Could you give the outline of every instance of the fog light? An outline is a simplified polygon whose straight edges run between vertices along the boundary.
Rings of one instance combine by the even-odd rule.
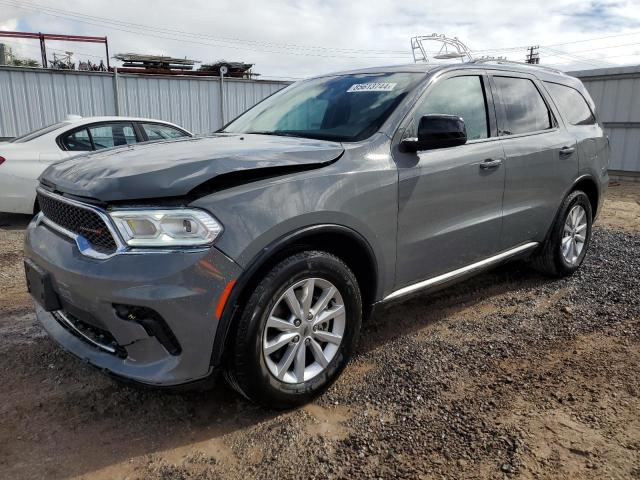
[[[135,322],[141,325],[149,336],[155,337],[158,342],[165,348],[170,355],[175,356],[181,354],[181,347],[177,339],[163,318],[158,313],[151,309],[146,307],[134,306],[119,304],[113,304],[117,316],[124,320]]]

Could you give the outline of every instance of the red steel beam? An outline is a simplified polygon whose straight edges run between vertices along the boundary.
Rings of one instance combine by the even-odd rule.
[[[100,43],[106,44],[107,40],[107,37],[86,36],[58,34],[44,34],[29,32],[5,31],[0,31],[0,37],[27,38],[31,38],[38,39],[42,37],[46,40],[55,40],[77,42]]]

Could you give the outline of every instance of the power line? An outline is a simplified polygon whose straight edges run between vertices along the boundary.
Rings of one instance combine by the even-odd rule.
[[[298,45],[223,37],[217,37],[210,35],[183,31],[160,27],[155,27],[129,22],[73,12],[26,2],[19,3],[11,0],[2,0],[3,4],[56,17],[127,32],[145,36],[140,30],[147,31],[146,35],[191,43],[207,45],[216,44],[221,47],[253,51],[263,51],[269,53],[284,53],[276,50],[284,50],[289,54],[309,56],[355,58],[409,58],[409,53],[405,51],[393,50],[380,50],[348,49],[333,47]],[[350,54],[366,53],[375,56],[364,57],[360,55],[356,57],[343,55]],[[205,38],[211,40],[211,43],[206,43],[196,40]],[[194,41],[183,38],[175,38],[175,36],[194,38]],[[97,25],[96,21],[103,22]],[[264,51],[263,47],[270,49]],[[402,57],[397,56],[402,53]]]
[[[640,35],[640,31],[634,31],[618,34],[598,37],[594,37],[587,39],[544,45],[540,45],[540,47],[555,47],[569,45],[578,43],[582,43],[618,37],[627,36]],[[525,46],[500,48],[494,49],[476,50],[474,51],[480,53],[491,52],[499,52],[521,50],[527,49],[529,47],[526,45]]]
[[[216,37],[211,35],[188,32],[161,27],[155,27],[112,19],[68,11],[51,7],[46,7],[33,2],[24,2],[20,3],[15,0],[0,0],[0,4],[20,8],[55,17],[139,35],[165,39],[186,43],[250,51],[260,51],[265,53],[310,56],[331,58],[372,59],[410,59],[409,53],[398,50],[376,50],[354,49],[269,42],[226,37]],[[592,41],[610,38],[640,34],[640,31],[619,34],[539,46],[547,51],[551,52],[550,57],[565,57],[580,63],[592,66],[599,66],[595,62],[612,65],[602,58],[594,58],[578,57],[575,53],[558,50],[551,47]],[[495,49],[479,50],[474,50],[473,53],[496,52],[515,52],[519,50],[523,50],[528,47],[508,47]],[[579,51],[584,52],[629,46],[635,44],[627,44],[619,46],[600,47]],[[372,56],[359,55],[358,52],[365,52]],[[208,42],[198,41],[203,38],[211,40]],[[632,55],[618,55],[615,57],[634,56]],[[394,55],[404,53],[402,57]],[[606,58],[615,58],[608,55]]]
[[[607,57],[610,58],[614,58],[631,57],[635,57],[640,56],[640,53],[636,53],[632,54],[624,54]],[[565,67],[568,65],[564,64],[547,64],[545,65],[556,67]],[[598,68],[605,68],[607,67],[598,66],[593,64],[590,66],[594,66]],[[617,65],[612,65],[615,66]]]
[[[605,46],[575,51],[567,52],[572,54],[590,52],[600,50],[608,49],[612,48],[616,48],[632,46],[636,46],[640,45],[639,41],[634,43],[630,43],[618,45]]]
[[[563,56],[572,60],[593,65],[597,65],[594,61],[606,66],[615,66],[610,62],[606,61],[604,58],[598,57],[585,57],[562,51],[551,48],[546,47],[546,50],[552,52],[552,56]]]

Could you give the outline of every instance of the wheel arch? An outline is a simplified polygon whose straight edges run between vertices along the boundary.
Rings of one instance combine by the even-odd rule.
[[[599,212],[600,191],[597,183],[591,175],[583,175],[576,180],[567,194],[567,195],[574,191],[579,190],[583,191],[589,199],[592,210],[592,218],[595,218]]]
[[[234,327],[237,315],[259,281],[270,269],[283,259],[298,252],[311,249],[325,251],[341,258],[351,269],[356,277],[362,294],[365,319],[371,313],[379,288],[377,260],[373,248],[361,234],[346,226],[330,224],[323,224],[305,227],[282,237],[260,251],[251,261],[248,267],[237,280],[223,310],[215,336],[211,361],[211,365],[219,365],[223,359],[228,343],[228,338]]]
[[[592,175],[587,174],[577,177],[562,197],[552,221],[548,228],[543,241],[541,245],[545,244],[548,240],[559,214],[564,199],[573,192],[579,190],[583,191],[587,196],[592,209],[592,219],[595,219],[597,213],[598,213],[600,197],[600,190],[596,181]]]

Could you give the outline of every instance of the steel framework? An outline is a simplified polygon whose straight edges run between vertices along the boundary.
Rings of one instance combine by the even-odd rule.
[[[96,43],[100,43],[105,45],[107,69],[110,69],[109,60],[109,53],[107,37],[83,36],[75,35],[52,34],[29,32],[5,31],[0,31],[0,37],[38,39],[40,43],[41,59],[43,68],[47,68],[46,40],[54,40],[74,42]]]

